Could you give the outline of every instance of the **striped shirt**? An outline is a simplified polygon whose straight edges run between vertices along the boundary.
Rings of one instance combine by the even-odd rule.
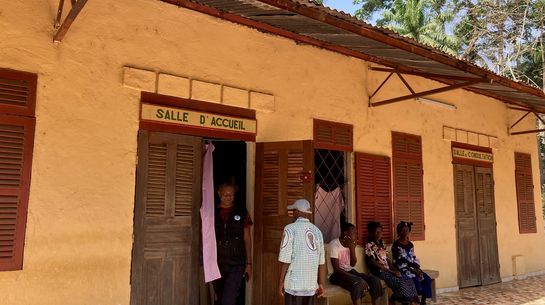
[[[325,263],[324,245],[322,234],[319,229],[306,218],[300,217],[293,223],[288,225],[284,228],[283,237],[281,243],[278,261],[289,264],[289,267],[284,282],[284,290],[291,295],[314,295],[318,285],[318,266]]]

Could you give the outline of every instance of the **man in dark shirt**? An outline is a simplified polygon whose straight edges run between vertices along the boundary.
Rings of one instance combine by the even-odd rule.
[[[221,275],[221,278],[213,282],[214,287],[217,297],[216,305],[235,305],[238,294],[239,296],[242,279],[244,276],[248,280],[252,273],[251,256],[251,241],[250,228],[252,221],[245,207],[237,206],[234,200],[237,187],[230,183],[222,183],[217,191],[220,198],[220,203],[216,211],[215,225],[217,248],[217,260]]]

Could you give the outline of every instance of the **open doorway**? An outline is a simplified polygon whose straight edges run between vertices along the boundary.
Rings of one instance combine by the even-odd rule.
[[[218,191],[219,186],[223,183],[230,183],[236,185],[238,188],[235,195],[235,206],[248,208],[246,205],[246,180],[247,150],[246,143],[243,141],[216,139],[209,139],[214,146],[213,159],[213,175],[215,194],[215,205],[218,206],[220,202]],[[246,280],[242,276],[239,290],[236,305],[245,305],[246,285]],[[251,262],[251,257],[247,259]]]
[[[246,167],[247,157],[246,144],[244,141],[218,140],[212,139],[211,141],[215,148],[213,154],[214,174],[214,185],[216,190],[221,183],[228,182],[232,183],[238,186],[236,201],[236,203],[246,207]],[[219,199],[216,195],[216,200],[220,200]]]

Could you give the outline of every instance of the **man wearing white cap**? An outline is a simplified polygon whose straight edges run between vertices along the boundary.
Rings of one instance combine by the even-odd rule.
[[[285,300],[285,305],[313,305],[315,300],[315,296],[320,297],[324,292],[323,286],[325,275],[325,261],[324,246],[322,234],[318,228],[308,220],[312,214],[310,203],[304,199],[300,199],[288,206],[288,210],[293,210],[293,214],[295,221],[284,228],[283,236],[280,247],[279,260],[281,264],[281,274],[278,286],[279,294],[283,296]]]

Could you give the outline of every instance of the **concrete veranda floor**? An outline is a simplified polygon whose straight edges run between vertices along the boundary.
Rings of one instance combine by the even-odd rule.
[[[430,302],[427,304],[440,305],[468,304],[472,305],[476,304],[481,305],[530,305],[545,304],[545,275],[530,277],[523,280],[517,280],[480,287],[467,288],[454,292],[449,292],[438,295],[436,303]]]

